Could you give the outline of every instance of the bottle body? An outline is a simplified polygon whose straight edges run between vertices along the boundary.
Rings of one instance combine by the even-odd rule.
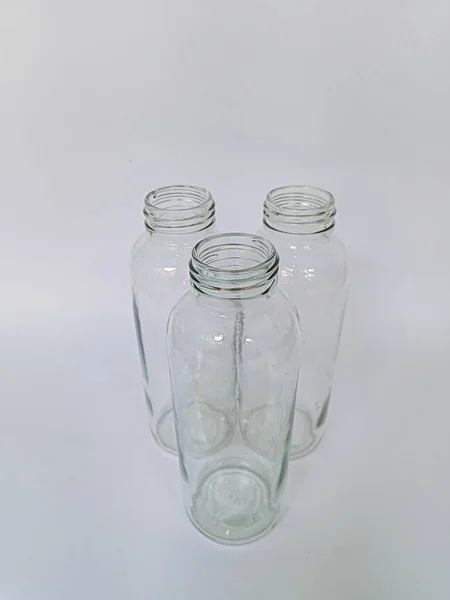
[[[260,537],[274,525],[282,506],[289,454],[298,371],[300,337],[297,313],[287,297],[278,290],[273,281],[269,284],[260,282],[275,275],[263,276],[259,283],[238,281],[238,270],[245,271],[245,265],[270,261],[271,245],[255,236],[229,234],[206,239],[197,246],[197,255],[207,265],[201,277],[194,273],[195,284],[183,297],[172,312],[168,326],[168,347],[184,504],[190,519],[201,532],[215,541],[231,544],[246,543]],[[224,283],[228,266],[229,279]],[[205,276],[210,265],[214,268]],[[255,246],[259,249],[252,255]]]
[[[168,452],[176,453],[176,443],[166,345],[166,326],[171,309],[188,287],[188,262],[193,246],[209,232],[213,233],[215,229],[214,220],[211,216],[211,198],[209,192],[200,188],[191,188],[187,186],[174,186],[153,191],[146,199],[146,226],[149,220],[150,225],[133,246],[131,257],[131,270],[133,310],[146,404],[148,409],[150,430],[157,443]],[[159,207],[150,217],[147,202]],[[192,221],[192,211],[197,213]],[[188,226],[182,226],[188,218]]]
[[[311,452],[323,436],[331,394],[334,369],[338,352],[348,290],[348,279],[346,253],[343,245],[333,233],[335,209],[333,196],[319,189],[300,186],[293,186],[289,188],[280,188],[271,192],[271,200],[278,211],[291,211],[297,215],[297,220],[289,216],[290,227],[286,222],[279,223],[273,213],[266,214],[261,232],[275,245],[280,256],[279,287],[287,294],[298,310],[302,326],[303,340],[291,452],[291,458],[298,458]]]

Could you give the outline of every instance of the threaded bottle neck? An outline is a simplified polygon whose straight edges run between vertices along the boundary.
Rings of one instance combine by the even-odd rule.
[[[336,213],[335,200],[332,194],[322,189],[310,186],[295,185],[276,188],[270,192],[265,199],[263,210],[263,223],[268,227],[280,232],[298,234],[312,234],[324,232],[333,228],[335,224],[335,217]]]
[[[200,231],[215,223],[215,202],[210,192],[206,189],[194,186],[179,185],[158,188],[146,195],[144,207],[145,225],[148,231],[172,234],[182,234]]]
[[[200,293],[223,299],[239,299],[252,298],[266,294],[276,286],[278,274],[279,258],[274,246],[267,240],[259,236],[240,233],[231,233],[211,236],[201,241],[194,247],[189,265],[190,278],[192,286]]]

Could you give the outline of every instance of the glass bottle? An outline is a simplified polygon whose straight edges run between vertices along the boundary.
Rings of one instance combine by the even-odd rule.
[[[181,475],[185,508],[193,524],[206,536],[221,543],[240,544],[256,540],[273,526],[280,511],[287,472],[298,371],[300,336],[297,312],[286,296],[277,289],[279,256],[272,244],[258,236],[243,234],[225,234],[208,237],[196,245],[189,265],[191,288],[173,309],[168,324],[168,349]]]
[[[188,263],[193,246],[206,235],[215,231],[215,203],[209,191],[198,187],[177,185],[157,189],[149,193],[145,199],[144,213],[146,230],[136,242],[132,249],[131,266],[134,317],[141,364],[145,397],[149,414],[150,430],[158,444],[167,451],[177,453],[166,346],[166,325],[171,309],[189,286]]]
[[[264,203],[262,235],[266,236],[275,246],[280,256],[279,286],[290,298],[298,310],[302,325],[303,341],[291,452],[291,458],[297,458],[307,454],[317,445],[323,434],[330,398],[334,368],[338,350],[348,290],[348,280],[345,248],[334,234],[336,209],[334,196],[326,191],[310,186],[293,185],[274,189],[268,194]]]

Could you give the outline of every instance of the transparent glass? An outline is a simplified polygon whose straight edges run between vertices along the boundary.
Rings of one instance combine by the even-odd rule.
[[[207,537],[226,544],[242,544],[259,538],[274,525],[281,510],[288,464],[298,372],[300,335],[298,316],[295,308],[277,286],[278,256],[272,244],[260,237],[246,234],[225,234],[206,238],[193,249],[190,265],[191,288],[173,309],[168,324],[168,348],[176,426],[185,508],[193,524]]]
[[[291,458],[298,458],[309,453],[318,443],[323,435],[330,399],[334,368],[338,351],[348,289],[347,265],[345,248],[334,234],[336,209],[333,195],[326,191],[308,186],[288,186],[275,189],[269,193],[264,203],[263,226],[261,234],[267,237],[276,247],[280,257],[279,287],[288,295],[298,310],[302,326],[303,342],[291,453]]]
[[[189,286],[188,263],[193,246],[207,234],[215,232],[215,205],[211,194],[205,189],[189,186],[171,186],[158,189],[148,194],[145,200],[144,212],[146,232],[138,239],[132,249],[131,268],[134,315],[146,403],[148,408],[150,429],[155,439],[161,447],[172,453],[176,453],[176,444],[166,346],[166,325],[171,309]]]

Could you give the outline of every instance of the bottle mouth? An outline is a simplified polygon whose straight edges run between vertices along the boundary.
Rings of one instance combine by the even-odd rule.
[[[145,197],[144,208],[145,226],[150,232],[181,233],[189,233],[201,230],[213,224],[215,220],[215,203],[211,193],[207,189],[195,186],[185,185],[172,185],[153,190]]]
[[[273,189],[266,196],[263,209],[263,221],[265,225],[272,229],[283,232],[292,233],[307,234],[323,232],[333,228],[335,224],[336,209],[334,196],[330,192],[316,187],[303,185],[292,185]]]
[[[267,294],[275,284],[278,276],[279,260],[278,254],[273,245],[267,240],[259,236],[242,233],[228,233],[211,236],[204,239],[194,247],[189,265],[191,283],[196,290],[207,295],[225,298],[248,298]]]

